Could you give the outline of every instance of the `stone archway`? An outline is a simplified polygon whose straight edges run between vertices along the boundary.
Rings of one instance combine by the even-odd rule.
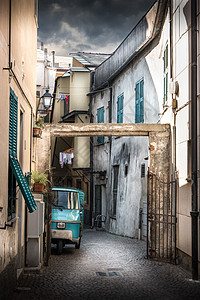
[[[51,168],[51,137],[80,137],[103,136],[149,136],[149,168],[150,172],[158,175],[161,174],[166,178],[170,178],[171,170],[171,128],[169,124],[122,124],[104,123],[76,124],[63,123],[61,124],[48,124],[43,131],[42,138],[38,140],[38,157],[37,161],[39,162],[38,169],[42,171]],[[163,230],[161,236],[157,229],[164,221],[157,208],[165,202],[166,198],[165,196],[161,201],[159,195],[159,188],[154,194],[154,208],[149,206],[148,209],[148,234],[147,245],[153,246],[155,248],[150,253],[159,258],[160,248],[155,245],[160,245],[160,240],[168,239],[169,230],[168,229],[168,221],[166,226]],[[170,237],[171,240],[175,241],[175,223],[173,223],[174,227]],[[156,219],[152,220],[152,215],[156,216]],[[170,253],[170,259],[174,254],[175,253]],[[170,199],[171,203],[176,200]],[[173,196],[169,194],[171,198]],[[174,211],[172,215],[175,215]],[[172,212],[170,212],[171,216]]]

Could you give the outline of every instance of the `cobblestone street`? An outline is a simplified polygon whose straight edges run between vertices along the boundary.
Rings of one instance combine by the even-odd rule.
[[[177,266],[145,259],[146,244],[141,241],[114,235],[101,231],[87,229],[83,231],[82,243],[80,249],[75,249],[73,245],[66,246],[63,250],[63,254],[59,256],[56,253],[56,249],[52,247],[52,253],[48,267],[42,267],[40,274],[24,275],[18,283],[18,287],[11,299],[78,299],[199,299],[200,295],[200,282],[195,282],[191,280],[191,275]]]

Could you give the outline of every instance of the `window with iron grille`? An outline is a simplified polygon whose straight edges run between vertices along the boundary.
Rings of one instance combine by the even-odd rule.
[[[135,123],[144,123],[144,80],[142,79],[136,83],[135,96]]]
[[[119,97],[118,95],[117,102],[117,123],[123,123],[123,108],[124,102],[123,104],[124,100],[124,93],[122,93]]]
[[[102,108],[97,109],[97,123],[104,123],[104,107],[100,107]],[[99,144],[104,143],[104,137],[98,136],[97,139],[97,143]]]
[[[166,45],[166,47],[164,51],[163,58],[163,105],[166,105],[168,98],[168,45]]]
[[[112,210],[113,216],[116,216],[117,199],[118,189],[118,178],[119,170],[119,166],[117,165],[118,166],[113,166],[114,179],[113,184],[113,205]]]
[[[145,176],[145,164],[141,164],[141,178],[144,178]]]

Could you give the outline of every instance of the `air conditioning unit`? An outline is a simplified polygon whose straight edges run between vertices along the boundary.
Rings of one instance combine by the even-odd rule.
[[[36,209],[33,213],[29,213],[28,216],[28,238],[36,238],[40,236],[44,231],[44,215],[45,203],[42,201],[35,200],[37,207],[37,211]]]

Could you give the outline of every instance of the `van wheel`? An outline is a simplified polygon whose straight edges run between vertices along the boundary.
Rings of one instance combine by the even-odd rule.
[[[57,254],[60,255],[62,254],[63,245],[62,240],[59,240],[57,244]]]
[[[80,236],[79,242],[75,244],[75,248],[78,249],[80,249],[81,239],[81,238]]]

